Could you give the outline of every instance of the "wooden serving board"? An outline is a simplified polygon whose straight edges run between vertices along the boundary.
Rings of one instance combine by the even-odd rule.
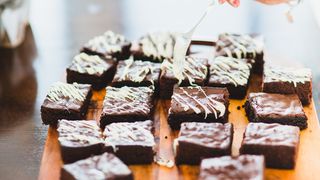
[[[290,180],[299,179],[308,179],[312,180],[320,178],[320,133],[319,122],[316,113],[314,103],[312,103],[304,108],[308,118],[308,128],[302,131],[301,132],[300,142],[296,166],[294,170],[288,170],[266,169],[265,174],[266,179],[286,179]],[[177,137],[179,131],[171,131],[167,122],[167,113],[170,106],[170,101],[158,100],[156,105],[157,109],[154,116],[155,136],[157,144],[157,156],[167,160],[173,160],[174,158],[172,144],[173,140]],[[135,179],[161,179],[166,180],[187,179],[185,180],[197,179],[199,172],[199,166],[189,166],[185,165],[177,167],[169,168],[154,163],[150,165],[139,165],[129,166],[132,171],[133,171]],[[62,163],[58,141],[56,128],[50,127],[48,133],[41,164],[40,170],[39,179],[44,180],[57,180],[60,176],[60,170]],[[242,100],[230,100],[230,104],[229,109],[230,113],[229,118],[229,122],[233,123],[235,130],[232,148],[232,155],[238,155],[243,135],[244,130],[248,122],[244,109],[242,107],[246,99]],[[94,119],[99,120],[102,104],[105,94],[104,89],[98,92],[94,92],[87,119]],[[249,92],[256,92],[260,90],[261,79],[257,76],[253,76],[250,83]],[[237,107],[241,107],[240,111]]]

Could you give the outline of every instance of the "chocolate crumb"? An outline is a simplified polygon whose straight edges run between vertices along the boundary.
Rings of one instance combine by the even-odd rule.
[[[165,136],[165,140],[166,139],[169,137]]]
[[[239,106],[237,106],[237,110],[240,110],[242,108]]]

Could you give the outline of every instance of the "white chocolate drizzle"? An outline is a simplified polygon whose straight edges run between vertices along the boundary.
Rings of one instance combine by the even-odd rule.
[[[230,57],[229,57],[220,56],[215,58],[213,62],[210,66],[210,76],[216,76],[220,78],[222,77],[226,78],[232,83],[236,86],[241,85],[247,85],[250,74],[251,64],[248,63],[243,60]]]
[[[142,122],[126,123],[113,123],[109,125],[107,125],[103,133],[106,138],[105,140],[105,144],[113,147],[114,151],[116,151],[118,145],[127,145],[128,143],[132,144],[133,143],[136,145],[142,145],[155,146],[154,136],[152,135],[151,130],[152,125],[151,127],[152,122],[150,120]]]
[[[91,75],[96,74],[100,75],[104,73],[107,69],[108,68],[108,64],[102,59],[99,56],[95,55],[89,55],[85,53],[80,53],[80,54],[75,56],[72,62],[73,66],[75,66],[78,72],[83,73],[87,73]]]
[[[149,87],[129,87],[125,86],[120,88],[111,87],[107,87],[106,90],[106,94],[104,102],[104,110],[102,111],[109,111],[116,112],[127,111],[147,113],[150,111],[150,107],[147,102],[153,92],[153,86]]]
[[[134,61],[133,59],[129,59],[124,61],[125,62],[125,66],[119,79],[121,81],[127,79],[129,79],[135,82],[142,82],[146,77],[148,75],[154,72],[156,68],[155,66],[152,66],[151,62],[143,61]],[[154,82],[152,78],[150,79],[153,85],[154,83]]]
[[[85,94],[78,88],[78,84],[76,83],[70,84],[59,82],[55,82],[51,87],[48,92],[47,98],[52,102],[56,102],[62,99],[63,98],[67,98],[76,100],[81,102],[85,100]]]
[[[310,82],[312,77],[312,74],[310,69],[308,68],[294,68],[286,67],[270,66],[266,66],[264,70],[264,77],[263,81],[266,82],[273,82],[278,81],[285,82],[289,82],[294,84],[294,87],[297,87],[297,84],[300,83]]]
[[[173,56],[173,49],[175,42],[175,33],[165,32],[157,32],[155,33],[151,33],[140,39],[139,43],[141,47],[144,54],[145,55],[149,57],[152,57],[160,61],[165,58],[172,58]]]
[[[262,51],[263,45],[263,40],[258,38],[257,39],[253,38],[248,35],[244,35],[228,34],[226,33],[219,36],[218,46],[222,48],[223,52],[229,57],[233,57],[232,51],[233,52],[234,52],[236,56],[236,58],[240,59],[243,58],[247,58],[249,53],[253,55],[252,56],[251,58],[255,58],[256,57],[256,53]]]
[[[181,82],[181,81],[186,78],[189,82],[190,85],[195,86],[196,86],[195,81],[196,77],[198,79],[204,79],[207,75],[207,67],[201,62],[191,57],[186,57],[184,69],[182,73],[182,74],[184,78],[182,79],[181,78],[179,79],[176,77],[179,81],[179,85]],[[174,71],[175,66],[170,62],[171,61],[166,59],[162,64],[162,65],[161,69],[164,70],[166,69],[172,72],[172,74],[175,70]]]
[[[187,87],[191,89],[196,88],[198,89],[198,92],[202,93],[205,97],[205,101],[203,100],[198,99],[198,96],[194,96],[193,94],[189,94],[188,91],[186,91],[184,87],[179,87],[179,88],[187,98],[192,100],[202,108],[205,114],[205,119],[206,119],[208,114],[214,114],[216,119],[225,115],[226,109],[225,105],[222,103],[213,99],[209,96],[206,93],[200,86],[196,86],[198,87]],[[195,106],[182,96],[177,93],[173,93],[172,99],[176,101],[183,107],[185,112],[191,108],[196,114],[198,114],[202,112],[197,106]],[[219,111],[219,115],[218,117],[218,113]]]
[[[88,47],[94,51],[103,52],[108,52],[113,53],[122,51],[121,50],[121,45],[119,44],[126,42],[124,36],[115,33],[111,31],[106,31],[103,35],[94,37],[93,39],[89,40],[85,46]]]

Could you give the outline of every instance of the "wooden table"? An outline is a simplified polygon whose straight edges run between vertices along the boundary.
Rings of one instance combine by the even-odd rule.
[[[98,0],[57,0],[53,1],[47,0],[31,0],[31,9],[30,20],[32,29],[28,30],[26,42],[16,50],[0,50],[0,169],[1,179],[36,179],[39,174],[40,163],[43,153],[47,136],[48,127],[43,125],[40,116],[40,106],[46,94],[48,88],[53,82],[65,79],[65,69],[79,49],[88,39],[109,29],[125,34],[129,38],[133,40],[149,31],[164,30],[173,30],[186,31],[200,15],[207,4],[206,0],[198,1],[184,0],[182,5],[179,0],[163,0],[159,1],[139,0],[108,0],[104,1]],[[261,33],[266,37],[268,50],[281,61],[287,59],[286,66],[297,62],[313,69],[314,78],[314,104],[318,107],[318,99],[320,55],[320,31],[313,18],[311,9],[308,1],[304,1],[302,5],[294,10],[295,24],[288,24],[283,15],[286,10],[284,6],[270,8],[258,5],[252,1],[243,0],[240,8],[235,10],[227,6],[222,7],[213,11],[196,32],[196,36],[202,36],[211,37],[220,32]],[[170,171],[164,168],[160,171]],[[318,161],[314,157],[312,161]],[[311,138],[310,142],[316,141]]]

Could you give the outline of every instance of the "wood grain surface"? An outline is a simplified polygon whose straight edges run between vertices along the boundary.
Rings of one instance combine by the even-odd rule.
[[[320,133],[318,120],[315,111],[313,103],[311,105],[304,108],[308,118],[309,127],[305,130],[301,131],[301,135],[297,161],[297,164],[294,170],[288,170],[266,169],[265,175],[266,179],[286,179],[290,180],[299,179],[316,179],[320,169]],[[157,109],[154,116],[155,136],[157,144],[157,156],[158,156],[166,160],[173,160],[174,156],[172,146],[173,139],[177,137],[178,131],[171,131],[167,122],[167,113],[170,106],[170,101],[158,100],[156,105]],[[199,166],[189,166],[185,165],[171,168],[160,166],[155,163],[148,165],[135,165],[130,167],[134,174],[135,179],[161,179],[165,180],[170,179],[174,180],[177,179],[197,179],[199,172]],[[60,175],[60,169],[62,165],[59,146],[57,139],[57,130],[53,127],[49,128],[41,165],[39,179],[54,180],[59,179]],[[244,110],[241,106],[243,105],[245,100],[231,100],[229,108],[230,113],[229,117],[229,121],[234,124],[235,131],[234,135],[234,139],[232,147],[232,155],[238,155],[243,135],[244,130],[248,122]],[[99,119],[103,100],[105,94],[104,89],[98,92],[94,92],[87,119]],[[261,79],[259,77],[253,76],[250,85],[249,92],[255,92],[259,91]],[[240,110],[237,109],[240,105]]]

